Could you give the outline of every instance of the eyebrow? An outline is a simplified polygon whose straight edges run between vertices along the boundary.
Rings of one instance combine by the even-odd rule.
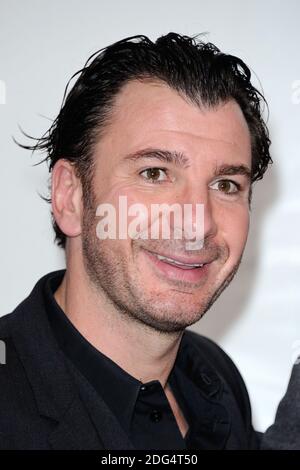
[[[166,150],[149,148],[150,149],[144,149],[130,154],[126,156],[124,160],[129,160],[134,162],[140,159],[149,159],[154,158],[159,160],[165,163],[170,163],[174,164],[179,167],[188,168],[190,165],[189,159],[181,152],[175,151],[170,151]]]
[[[237,175],[241,175],[246,176],[249,181],[251,181],[252,174],[251,169],[247,166],[243,164],[237,165],[224,164],[219,166],[218,165],[215,169],[214,174],[216,176]]]
[[[154,158],[159,160],[165,163],[172,163],[179,167],[186,168],[190,167],[190,161],[182,152],[165,150],[152,148],[149,148],[141,150],[132,153],[125,156],[124,160],[128,160],[134,162],[140,159],[150,159]],[[243,164],[237,165],[224,164],[220,165],[217,165],[214,172],[215,176],[243,175],[247,177],[247,179],[251,180],[251,169],[247,166]]]

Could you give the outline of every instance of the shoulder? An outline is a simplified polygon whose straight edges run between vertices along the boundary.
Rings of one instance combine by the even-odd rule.
[[[18,353],[11,332],[11,325],[18,321],[18,315],[11,313],[0,318],[0,401],[2,405],[0,413],[0,449],[10,449],[12,445],[10,441],[12,437],[15,433],[17,428],[21,434],[24,430],[24,424],[27,420],[28,412],[28,395],[29,385]]]
[[[17,307],[14,311],[1,317],[0,318],[0,364],[8,365],[7,357],[13,356],[17,354],[14,343],[13,334],[13,330],[17,329],[21,327],[22,321],[21,319],[23,312]]]
[[[275,421],[266,431],[262,436],[262,443],[261,448],[265,450],[300,450],[300,383],[300,363],[297,361],[294,365],[292,371],[286,393],[280,402],[276,414]]]
[[[38,294],[32,294],[17,306],[14,311],[0,318],[0,401],[1,405],[0,412],[0,449],[19,449],[23,446],[44,445],[45,432],[51,425],[50,420],[44,421],[40,419],[36,395],[36,389],[46,396],[41,387],[40,373],[46,363],[45,356],[41,353],[44,337],[39,334],[41,330],[38,323],[43,321],[42,303],[38,300]],[[33,379],[36,383],[35,389]]]
[[[238,406],[244,421],[247,427],[251,427],[251,408],[248,393],[243,379],[238,369],[228,354],[223,349],[210,339],[190,330],[185,330],[186,338],[189,343],[196,347],[201,359],[221,380]]]
[[[8,393],[8,399],[12,388],[16,389],[18,385],[16,382],[18,377],[18,372],[22,367],[20,359],[13,336],[12,331],[14,328],[18,328],[19,324],[21,324],[20,317],[20,312],[15,311],[0,318],[0,395],[3,399],[3,394]]]
[[[199,351],[204,360],[219,374],[225,379],[227,375],[230,378],[234,378],[244,383],[240,374],[237,368],[232,360],[228,354],[219,346],[212,340],[193,331],[186,330],[185,334],[189,343],[194,345]]]
[[[15,313],[10,313],[5,315],[0,318],[0,365],[3,366],[7,364],[7,360],[8,352],[10,356],[10,354],[13,346],[13,342],[11,332],[11,324],[17,321]],[[2,375],[4,367],[0,367],[0,379]]]
[[[10,313],[0,317],[0,339],[3,337],[8,336],[9,332],[9,327],[13,313]]]

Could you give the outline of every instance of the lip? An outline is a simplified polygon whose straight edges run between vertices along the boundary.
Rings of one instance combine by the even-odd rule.
[[[196,284],[204,280],[207,278],[210,266],[210,262],[205,263],[204,261],[198,259],[192,262],[190,258],[184,260],[180,257],[169,256],[158,253],[153,252],[143,249],[143,251],[148,259],[151,263],[157,273],[164,278],[170,281],[177,281],[185,282],[189,284],[196,283]],[[189,264],[193,263],[204,264],[204,266],[197,268],[197,267],[188,269],[173,265],[166,262],[158,259],[156,255],[166,256],[180,262]]]
[[[145,251],[152,255],[157,255],[166,257],[178,262],[188,264],[207,264],[211,262],[213,260],[209,259],[199,258],[193,257],[195,258],[181,256],[170,254],[159,252],[151,252],[151,251],[144,248],[143,248]]]

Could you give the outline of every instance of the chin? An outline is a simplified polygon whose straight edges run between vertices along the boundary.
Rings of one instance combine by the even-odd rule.
[[[161,302],[155,303],[152,307],[153,316],[156,316],[157,318],[162,317],[169,320],[170,322],[175,320],[187,326],[192,324],[198,321],[202,317],[205,312],[207,308],[207,303],[201,302],[191,301],[190,299],[191,295],[179,294],[169,299],[161,300]],[[178,297],[181,296],[181,299]]]

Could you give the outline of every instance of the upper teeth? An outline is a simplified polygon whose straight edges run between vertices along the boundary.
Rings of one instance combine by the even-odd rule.
[[[204,263],[203,264],[195,263],[190,264],[188,263],[183,263],[173,259],[160,255],[156,254],[157,258],[160,260],[164,260],[170,263],[175,264],[180,266],[197,267],[202,267]]]

